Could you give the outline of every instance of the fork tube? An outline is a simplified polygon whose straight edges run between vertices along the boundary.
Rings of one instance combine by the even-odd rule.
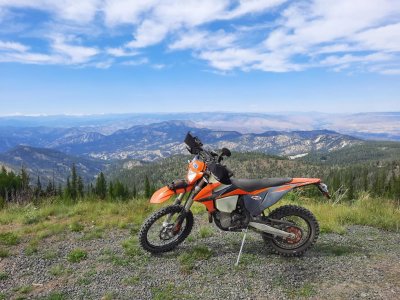
[[[174,202],[173,205],[179,205],[181,202],[185,194],[186,193],[182,193],[178,195],[178,198],[177,196]]]
[[[204,186],[205,182],[203,178],[201,180],[196,186],[193,191],[189,196],[184,206],[185,211],[188,212],[189,212],[192,205],[194,201],[193,199],[197,194]]]
[[[178,195],[175,200],[173,204],[174,205],[180,205],[183,198],[185,194],[186,193],[182,193]],[[164,222],[163,221],[163,226],[166,227],[171,221],[171,219],[173,214],[168,214]]]

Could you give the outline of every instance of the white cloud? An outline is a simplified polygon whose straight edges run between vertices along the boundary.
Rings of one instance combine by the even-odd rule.
[[[192,30],[183,33],[179,35],[178,39],[168,46],[173,50],[196,49],[215,49],[231,47],[234,43],[237,38],[234,34],[226,33],[223,29],[216,32],[200,31]]]
[[[365,63],[376,62],[389,61],[394,59],[394,56],[392,55],[387,54],[383,53],[373,53],[375,54],[363,55],[356,55],[348,54],[340,56],[329,56],[324,59],[319,63],[322,65],[327,65],[331,66],[340,65],[348,65],[351,63],[358,62]]]
[[[148,0],[144,1],[132,0],[105,0],[104,5],[102,8],[105,17],[105,21],[108,26],[116,26],[122,24],[136,24],[142,19],[141,15],[149,10],[159,2],[158,0]]]
[[[152,67],[153,69],[160,70],[164,69],[166,66],[165,64],[153,64]]]
[[[97,10],[99,6],[102,2],[101,0],[87,0],[83,1],[69,0],[0,0],[0,8],[30,8],[39,10],[46,11],[53,13],[55,17],[63,19],[80,23],[90,22],[95,17]]]
[[[246,71],[257,70],[272,72],[298,71],[315,67],[331,68],[338,71],[360,65],[366,71],[395,74],[398,68],[390,66],[399,62],[400,42],[400,0],[301,0],[297,1],[277,0],[150,0],[143,1],[135,0],[0,0],[0,18],[15,8],[28,8],[49,12],[50,18],[29,34],[41,37],[49,46],[34,52],[29,49],[37,49],[21,40],[0,41],[0,55],[2,61],[9,60],[27,63],[48,63],[107,67],[139,54],[146,54],[147,47],[161,44],[167,55],[172,51],[191,51],[194,57],[205,61],[214,69],[225,72],[237,69]],[[134,65],[142,60],[138,59],[125,62]],[[126,35],[116,43],[112,37]],[[73,34],[74,40],[69,39],[67,34]]]
[[[238,17],[251,13],[260,13],[268,9],[270,9],[280,5],[288,1],[286,0],[240,0],[238,6],[232,10],[227,13],[225,17],[229,19]]]
[[[72,64],[79,64],[84,63],[90,60],[94,56],[100,52],[95,48],[69,44],[65,41],[65,37],[61,36],[55,37],[52,45],[52,49],[57,53],[65,57],[65,62]]]
[[[151,20],[146,20],[140,25],[136,31],[135,35],[135,39],[127,44],[126,47],[136,48],[140,48],[150,46],[156,44],[160,42],[164,39],[168,32],[169,28],[162,24],[155,22]]]
[[[400,23],[392,24],[376,28],[368,29],[359,33],[354,36],[354,40],[360,44],[363,49],[378,50],[388,51],[393,52],[400,52]]]
[[[136,66],[143,65],[149,63],[149,62],[148,58],[137,58],[139,59],[131,60],[130,60],[122,62],[122,65],[131,66]]]
[[[259,70],[273,72],[279,72],[296,71],[302,68],[300,65],[293,64],[285,60],[285,57],[274,53],[263,53],[253,49],[233,48],[216,51],[204,51],[198,56],[201,58],[208,61],[211,66],[217,69],[225,71],[230,71],[236,68],[240,68],[246,71],[255,70]]]
[[[29,47],[20,43],[15,42],[11,42],[1,41],[0,39],[0,51],[3,50],[8,50],[20,52],[25,52],[29,50]]]
[[[116,48],[110,48],[106,49],[106,52],[111,55],[117,57],[123,57],[136,56],[140,53],[136,51],[128,51],[122,47],[118,47]]]

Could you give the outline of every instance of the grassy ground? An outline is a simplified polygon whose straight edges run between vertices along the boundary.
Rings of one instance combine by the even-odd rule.
[[[58,203],[50,200],[38,206],[31,204],[24,206],[12,205],[0,210],[0,245],[7,246],[18,244],[21,237],[31,237],[30,251],[34,251],[35,244],[41,239],[67,231],[78,232],[84,232],[87,239],[99,236],[104,229],[111,228],[126,228],[131,225],[135,232],[146,216],[159,207],[151,205],[144,199],[134,199],[127,202],[84,201],[73,204]],[[312,199],[293,197],[287,197],[271,208],[271,210],[279,206],[287,204],[295,204],[305,206],[315,214],[320,223],[322,232],[343,233],[347,225],[365,225],[387,230],[400,231],[400,206],[393,201],[371,198],[368,194],[364,194],[357,200],[351,203],[341,203],[337,204],[319,199]],[[204,206],[196,203],[193,208],[194,213],[205,212]],[[208,234],[204,231],[203,236]]]
[[[25,206],[10,206],[0,211],[0,257],[6,257],[10,255],[14,246],[22,242],[25,244],[25,253],[29,255],[37,252],[43,239],[68,232],[83,232],[83,239],[89,240],[102,237],[104,231],[111,228],[129,228],[134,236],[146,216],[159,207],[151,205],[144,199],[134,199],[127,202],[84,201],[73,204],[58,203],[54,201],[49,201],[38,206],[30,204]],[[347,225],[365,225],[392,231],[400,231],[400,208],[395,202],[382,199],[374,199],[365,194],[352,203],[342,203],[336,204],[322,200],[308,199],[289,196],[270,209],[281,205],[290,204],[297,204],[307,207],[316,215],[323,233],[345,233]],[[196,203],[193,208],[194,212],[198,214],[205,212],[204,206]],[[199,233],[201,237],[208,237],[207,229]]]
[[[210,268],[204,273],[214,272],[218,275],[229,276],[225,261],[234,262],[240,243],[240,235],[221,232],[212,225],[207,223],[204,206],[197,204],[192,208],[196,214],[196,227],[183,248],[161,258],[145,255],[138,246],[136,236],[143,219],[160,206],[151,206],[144,198],[125,202],[82,201],[75,204],[65,204],[50,201],[39,206],[10,206],[0,211],[0,286],[15,279],[12,290],[5,288],[5,295],[16,295],[11,299],[18,299],[48,289],[53,290],[52,284],[63,286],[75,285],[84,292],[86,288],[102,281],[104,272],[116,273],[125,287],[132,287],[143,284],[143,276],[151,276],[155,270],[150,271],[146,269],[159,264],[168,264],[182,274],[193,273],[195,278],[203,278],[202,268]],[[354,224],[370,226],[391,231],[399,231],[400,223],[400,210],[396,203],[381,199],[375,199],[365,195],[352,203],[344,203],[334,204],[325,200],[300,198],[293,194],[275,205],[296,204],[305,206],[315,213],[325,234],[308,257],[309,262],[304,261],[304,266],[313,265],[322,257],[326,257],[330,267],[344,263],[349,256],[370,262],[370,253],[364,249],[364,232],[360,232],[359,242],[355,243],[353,230],[345,228]],[[313,280],[303,282],[295,289],[286,291],[286,282],[292,273],[298,274],[292,270],[292,263],[302,264],[303,260],[283,260],[275,256],[267,257],[280,271],[282,263],[287,272],[273,279],[270,286],[282,287],[287,298],[312,298],[316,292],[316,286]],[[265,269],[258,270],[255,266],[262,265],[265,259],[259,239],[250,236],[245,253],[242,258],[240,270],[232,269],[241,278],[256,273],[254,277],[261,277]],[[176,282],[160,285],[156,284],[157,280],[152,278],[150,288],[153,299],[167,299],[171,295],[176,295]],[[25,273],[14,277],[8,266],[29,263],[33,266],[37,263],[42,262],[36,271],[29,271],[32,267],[26,269]],[[35,275],[28,272],[45,272],[53,279],[43,287],[34,285],[29,278]],[[381,240],[386,238],[378,232],[368,231],[367,249],[374,245],[381,248]],[[391,249],[391,246],[376,250],[383,253]],[[114,299],[111,293],[103,299]],[[393,271],[393,278],[397,280],[398,274]],[[55,294],[50,299],[62,299]],[[378,255],[375,262],[382,264]],[[340,233],[340,237],[330,233]],[[388,257],[387,262],[395,258]],[[22,273],[23,267],[17,267]],[[182,287],[182,294],[187,288]],[[218,268],[213,264],[221,264]],[[254,290],[260,289],[255,285]]]

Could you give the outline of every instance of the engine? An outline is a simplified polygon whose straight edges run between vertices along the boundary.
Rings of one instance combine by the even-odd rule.
[[[236,204],[236,209],[231,212],[225,212],[220,210],[215,212],[213,215],[215,224],[222,230],[227,231],[239,231],[244,228],[246,228],[250,220],[250,216],[248,211],[244,207],[242,203],[241,198]]]

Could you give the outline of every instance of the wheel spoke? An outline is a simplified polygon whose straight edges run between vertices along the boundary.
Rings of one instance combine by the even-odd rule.
[[[142,247],[146,250],[153,253],[159,253],[169,251],[171,250],[184,240],[190,234],[193,224],[193,214],[189,211],[182,220],[181,215],[183,207],[178,205],[174,205],[172,206],[168,206],[156,212],[145,221],[139,233],[139,240]]]

